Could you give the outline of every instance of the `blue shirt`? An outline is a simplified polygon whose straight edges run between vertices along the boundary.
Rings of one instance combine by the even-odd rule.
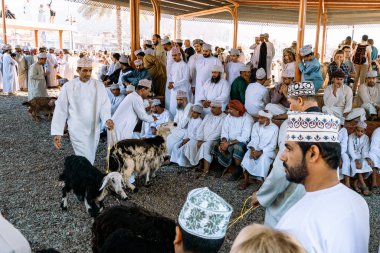
[[[323,83],[323,79],[321,71],[321,67],[320,64],[316,58],[314,56],[313,60],[305,62],[300,62],[298,65],[300,72],[301,70],[302,75],[302,79],[306,81],[312,81],[316,92],[322,87]]]

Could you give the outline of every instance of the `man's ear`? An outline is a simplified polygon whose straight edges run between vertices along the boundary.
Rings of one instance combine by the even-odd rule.
[[[298,97],[297,99],[299,100],[299,103],[302,107],[304,105],[304,101],[302,97]]]
[[[173,244],[176,246],[180,246],[178,245],[182,244],[182,233],[179,227],[180,226],[176,226],[176,233],[175,238]]]
[[[316,163],[318,159],[322,158],[321,157],[321,154],[319,149],[316,145],[312,145],[309,149],[306,155],[307,159],[308,157],[309,162],[314,163]]]

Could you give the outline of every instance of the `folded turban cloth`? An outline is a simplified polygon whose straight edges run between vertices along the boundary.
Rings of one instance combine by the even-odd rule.
[[[238,100],[230,100],[229,104],[228,105],[229,108],[232,108],[238,111],[240,116],[243,116],[244,115],[246,111],[244,105]]]

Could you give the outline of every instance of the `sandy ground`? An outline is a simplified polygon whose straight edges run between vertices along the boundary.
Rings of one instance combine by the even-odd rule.
[[[27,112],[27,108],[20,104],[26,100],[26,93],[19,96],[10,97],[0,96],[0,120],[1,124],[0,145],[0,209],[7,219],[19,229],[29,241],[33,250],[48,248],[54,248],[62,252],[91,252],[91,228],[93,221],[86,212],[83,204],[78,202],[73,195],[69,195],[69,208],[66,213],[60,210],[61,184],[58,180],[58,175],[62,171],[64,158],[74,153],[68,139],[63,140],[63,149],[58,151],[53,148],[49,122],[43,118],[39,123],[32,121]],[[170,218],[176,219],[189,191],[198,187],[208,187],[226,199],[234,208],[233,218],[238,215],[244,201],[258,186],[253,185],[244,191],[237,190],[238,182],[227,182],[228,176],[219,180],[211,176],[203,180],[196,179],[197,173],[193,171],[172,166],[160,169],[157,174],[157,178],[152,181],[153,185],[148,188],[140,186],[140,190],[137,194],[128,193],[131,202]],[[370,253],[377,253],[380,235],[380,195],[365,198],[371,211],[371,234]],[[228,252],[234,239],[239,231],[245,226],[254,222],[263,223],[264,208],[259,208],[250,213],[228,230],[225,242],[220,252]],[[100,143],[95,166],[101,169],[105,168],[106,144]],[[113,196],[107,196],[105,203],[106,207],[127,203],[118,201]]]

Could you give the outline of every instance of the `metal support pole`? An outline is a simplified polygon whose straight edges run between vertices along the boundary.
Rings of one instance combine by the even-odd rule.
[[[3,38],[4,44],[7,44],[7,37],[6,24],[6,20],[5,5],[5,0],[2,0],[2,13],[3,29]]]
[[[326,10],[323,14],[323,29],[322,46],[322,50],[320,62],[323,63],[325,55],[326,44],[327,34],[326,24],[327,22],[327,13]]]
[[[160,34],[160,26],[161,16],[159,0],[151,0],[153,6],[154,14],[154,33],[156,34]]]
[[[314,55],[317,56],[319,51],[319,46],[320,28],[321,19],[322,7],[322,3],[324,6],[324,2],[323,0],[319,0],[318,9],[317,20],[316,35],[314,51]]]
[[[140,0],[130,0],[130,23],[131,29],[130,27],[131,35],[131,50],[132,54],[131,55],[134,61],[135,57],[133,53],[134,51],[140,48],[140,43],[139,24],[139,17],[140,11],[139,13]]]
[[[300,0],[299,13],[298,29],[297,46],[297,54],[299,54],[300,50],[300,49],[303,45],[304,41],[304,33],[306,21],[306,16],[307,0]],[[301,81],[301,73],[298,67],[297,67],[295,69],[295,80],[297,81]],[[299,61],[297,59],[296,63],[296,67],[297,65],[298,66]]]
[[[63,49],[63,30],[59,30],[59,48],[62,49]]]
[[[233,44],[233,48],[237,48],[237,44],[238,28],[238,6],[235,6],[232,11],[233,20],[234,24],[234,29]]]
[[[34,30],[34,35],[35,43],[35,47],[38,48],[39,44],[39,33],[38,35],[39,31],[38,30]]]

